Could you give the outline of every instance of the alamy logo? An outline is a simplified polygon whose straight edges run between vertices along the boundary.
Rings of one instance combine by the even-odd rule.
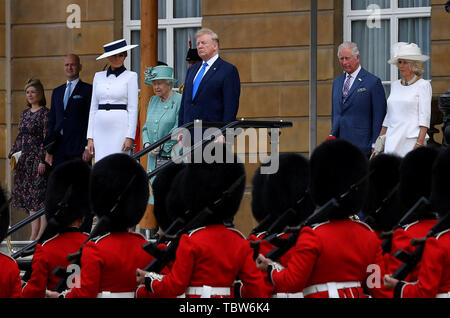
[[[370,29],[377,28],[377,29],[381,28],[381,10],[379,5],[374,4],[370,4],[367,8],[366,11],[370,14],[368,18],[366,23],[368,28]]]
[[[76,28],[81,28],[81,9],[79,5],[77,4],[71,4],[67,6],[66,11],[66,12],[71,14],[67,17],[66,23],[67,27],[71,29]]]

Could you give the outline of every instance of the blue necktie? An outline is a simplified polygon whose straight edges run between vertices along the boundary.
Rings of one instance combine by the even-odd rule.
[[[208,65],[209,64],[205,62],[202,67],[200,71],[194,81],[193,91],[192,96],[192,98],[193,100],[195,96],[201,81],[204,75],[206,68]]]
[[[69,97],[70,97],[71,86],[71,82],[68,82],[66,86],[66,89],[63,102],[64,104],[64,110],[66,110],[67,105]],[[63,129],[60,130],[61,136],[63,133]]]
[[[65,93],[63,103],[64,101],[64,110],[66,109],[69,97],[70,97],[71,86],[71,82],[67,82],[69,83],[67,84]]]

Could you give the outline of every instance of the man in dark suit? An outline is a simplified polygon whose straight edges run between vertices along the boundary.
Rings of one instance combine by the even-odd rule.
[[[197,42],[197,51],[202,61],[189,68],[187,72],[179,114],[179,126],[193,121],[197,119],[208,122],[227,122],[234,121],[238,112],[240,92],[240,80],[237,68],[233,65],[223,60],[219,56],[219,39],[216,33],[209,29],[203,28],[197,32],[196,36]]]
[[[85,149],[87,142],[86,138],[92,92],[92,85],[84,82],[79,78],[79,74],[82,69],[79,57],[74,54],[68,54],[64,60],[64,70],[67,82],[53,90],[51,101],[50,117],[48,127],[48,135],[45,141],[46,149],[47,147],[46,161],[49,165],[56,166],[66,161],[77,158],[81,158],[85,161],[90,162],[91,158],[89,151]]]
[[[332,129],[329,139],[334,137],[345,139],[357,146],[368,156],[370,156],[376,140],[379,135],[386,112],[386,99],[384,90],[380,79],[367,71],[360,66],[360,57],[358,48],[355,43],[347,42],[343,42],[339,47],[338,53],[339,61],[344,73],[334,80],[332,91]]]

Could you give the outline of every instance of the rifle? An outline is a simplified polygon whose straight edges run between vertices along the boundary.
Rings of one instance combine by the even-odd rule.
[[[182,234],[188,233],[188,232],[205,224],[205,221],[212,215],[212,211],[206,207],[190,221],[186,224],[184,219],[180,218],[176,219],[171,226],[161,237],[157,242],[149,242],[143,245],[144,250],[155,258],[151,263],[144,268],[145,271],[159,273],[170,261],[174,261],[177,247]],[[163,241],[169,241],[169,243],[165,249],[160,249],[157,245]],[[174,235],[168,234],[175,231]]]
[[[431,204],[427,198],[421,197],[414,205],[402,218],[398,223],[391,231],[381,233],[380,238],[384,239],[381,245],[383,250],[383,254],[391,252],[393,235],[396,229],[398,229],[417,220],[426,212],[430,209]]]
[[[297,227],[289,228],[285,232],[292,232],[288,237],[277,244],[278,245],[266,254],[265,257],[275,261],[277,260],[296,244],[300,232],[303,227],[310,226],[317,223],[322,222],[327,219],[329,215],[339,207],[338,201],[334,198],[332,198],[324,205],[318,209]],[[273,238],[268,237],[267,241],[271,242]]]
[[[266,238],[261,239],[257,241],[250,242],[250,245],[254,251],[253,259],[254,257],[255,261],[259,253],[260,246],[263,240],[269,241],[271,243],[277,246],[283,243],[276,240],[281,232],[292,223],[297,215],[297,211],[292,208],[289,208],[277,219],[273,222],[271,222],[272,225],[267,229],[266,234]],[[272,215],[271,221],[273,221],[275,217]]]
[[[429,238],[434,237],[438,234],[450,228],[450,213],[447,213],[447,215],[443,217],[432,227],[428,233],[424,238],[416,239],[412,239],[410,244],[413,246],[417,246],[413,253],[408,253],[401,249],[394,253],[394,256],[404,262],[394,273],[392,277],[399,280],[404,280],[409,273],[411,272],[420,261],[422,257],[425,246],[426,240]]]
[[[143,245],[143,249],[148,253],[155,257],[155,259],[143,269],[146,271],[159,273],[171,261],[175,259],[176,251],[181,235],[188,232],[193,229],[203,226],[208,219],[213,215],[213,210],[223,204],[224,199],[232,193],[245,179],[245,175],[242,175],[226,190],[222,193],[221,197],[213,202],[210,209],[209,205],[201,210],[193,219],[186,224],[185,218],[177,218],[156,243],[154,242],[150,242]],[[170,242],[168,246],[163,250],[159,249],[157,245],[165,240],[169,240]],[[190,215],[191,211],[187,211],[184,215]],[[170,234],[175,232],[175,235]]]
[[[66,259],[72,263],[70,264],[75,264],[81,267],[81,259],[82,251],[86,243],[104,233],[106,229],[110,227],[110,219],[107,217],[101,217],[89,236],[78,251],[72,254],[67,255]],[[67,289],[67,280],[71,273],[67,272],[67,268],[65,268],[58,266],[52,271],[53,275],[61,278],[53,290],[60,293]]]
[[[394,186],[385,198],[383,198],[383,199],[379,206],[375,210],[375,211],[369,214],[364,221],[366,223],[373,228],[376,227],[377,220],[376,216],[381,215],[384,211],[389,205],[392,199],[398,191],[399,189],[399,183],[397,183],[395,187]]]
[[[292,232],[286,239],[282,240],[278,238],[279,241],[274,242],[273,238],[278,237],[278,235],[267,238],[267,241],[275,243],[276,247],[267,253],[265,257],[275,261],[277,260],[296,244],[299,235],[302,228],[325,221],[337,210],[339,209],[341,204],[348,196],[359,188],[359,186],[374,172],[371,171],[357,182],[351,185],[347,191],[338,197],[338,199],[332,198],[303,221],[299,226],[291,228],[287,228],[285,232]]]

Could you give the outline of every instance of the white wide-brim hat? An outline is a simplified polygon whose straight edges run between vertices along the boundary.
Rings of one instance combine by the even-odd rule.
[[[103,45],[105,53],[104,53],[95,59],[98,60],[126,51],[130,50],[138,46],[139,45],[127,45],[126,40],[122,39]]]
[[[424,62],[428,60],[430,56],[423,55],[420,48],[414,43],[398,42],[393,45],[391,49],[391,59],[387,61],[390,64],[397,64],[398,60],[401,59],[419,61]]]

